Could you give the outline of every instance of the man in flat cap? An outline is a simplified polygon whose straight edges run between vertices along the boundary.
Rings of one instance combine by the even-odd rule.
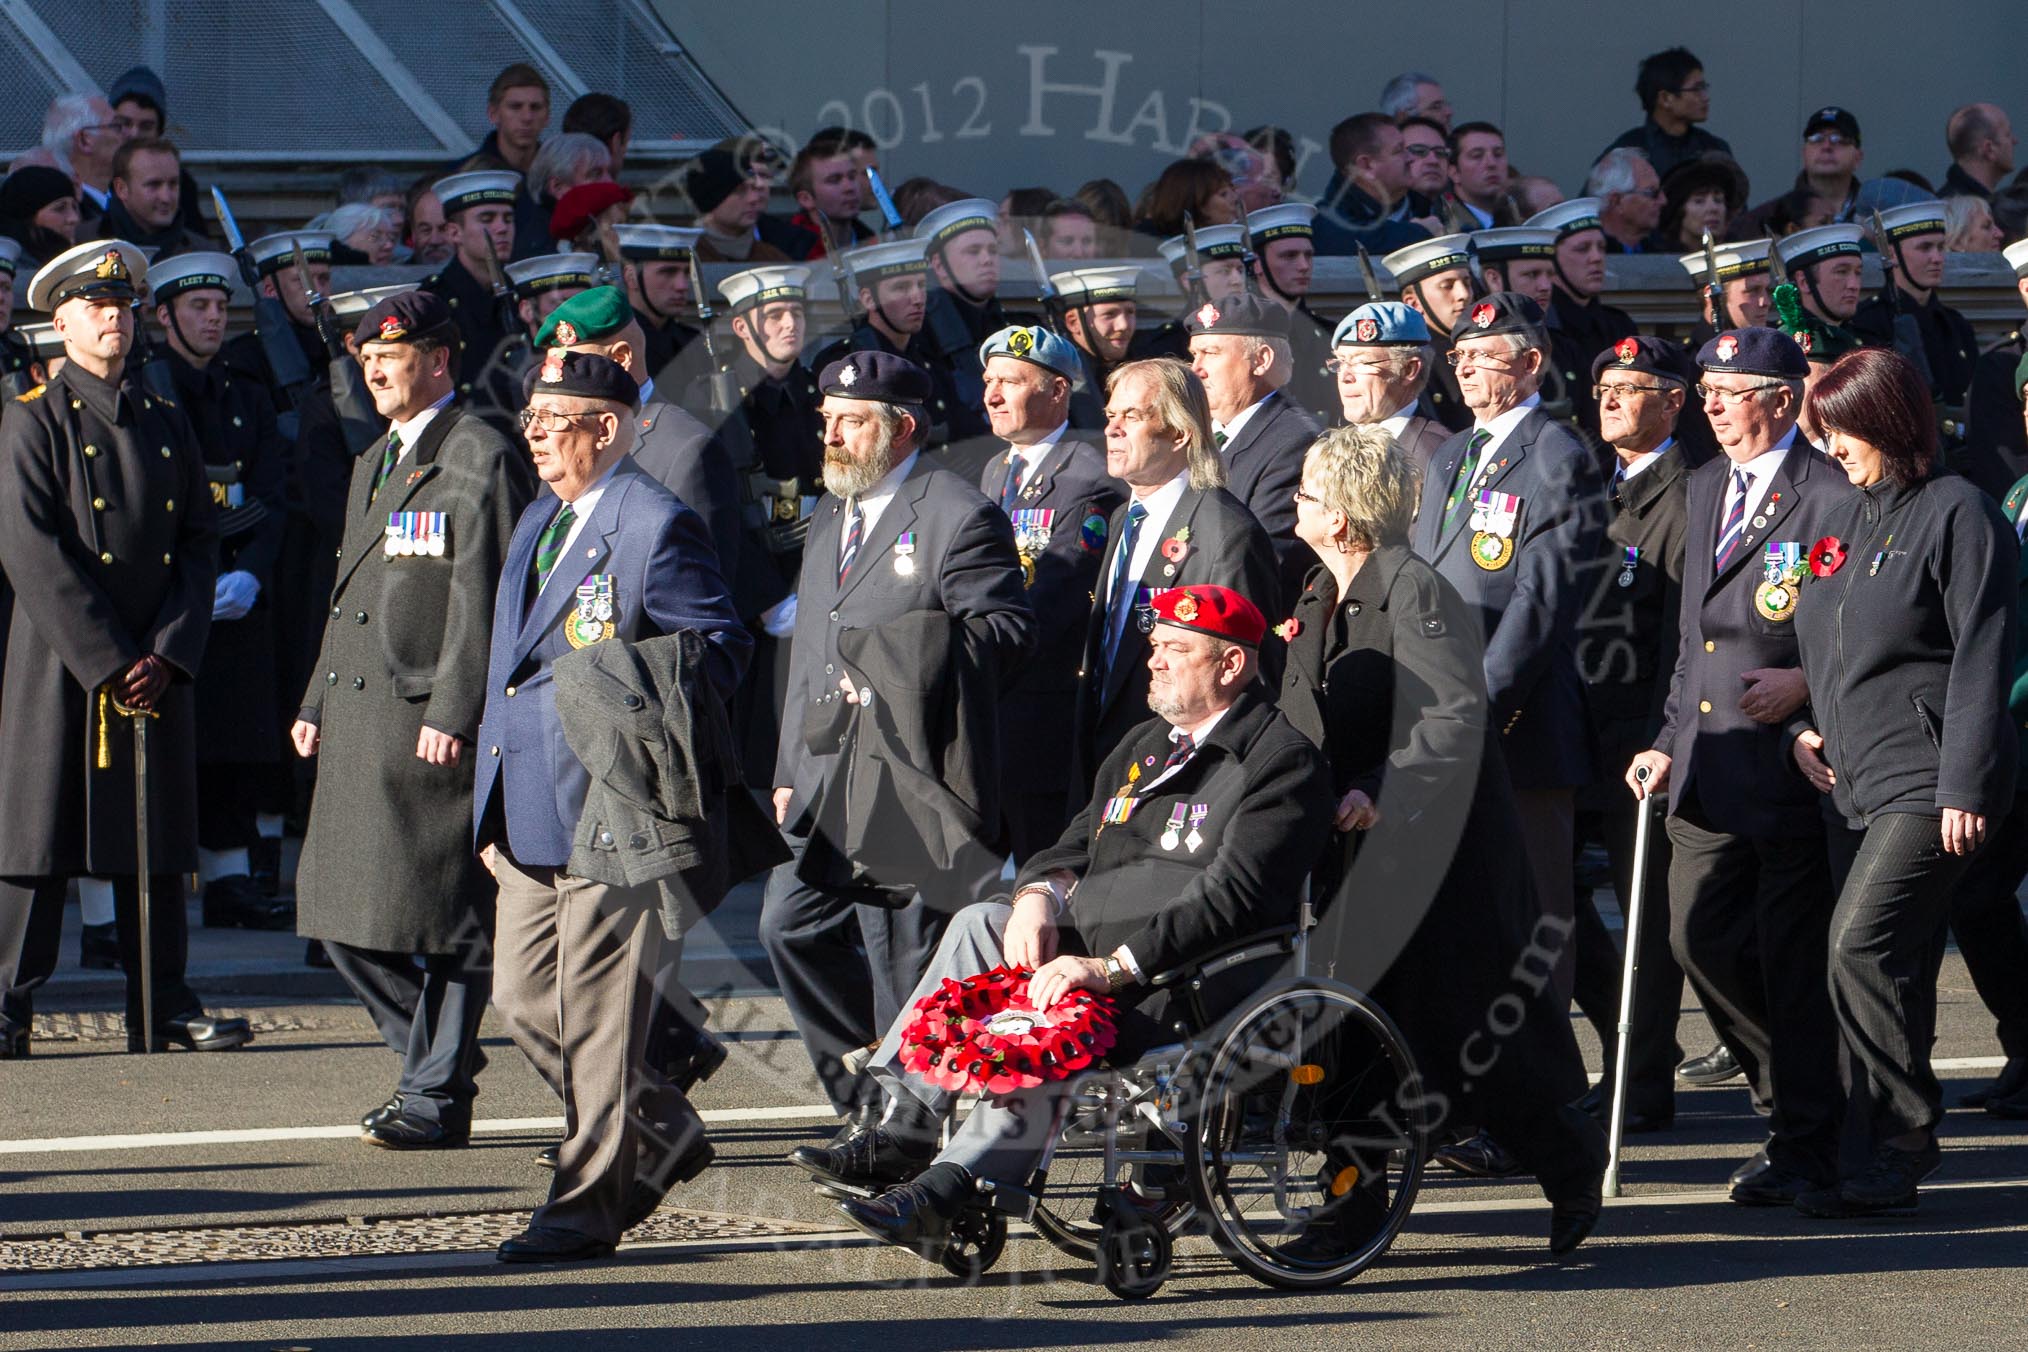
[[[254,857],[261,849],[257,818],[285,807],[277,792],[282,730],[276,663],[277,570],[285,527],[284,484],[290,447],[279,431],[274,405],[265,387],[219,361],[237,263],[226,254],[199,252],[180,255],[150,269],[151,296],[168,351],[166,360],[179,401],[195,429],[218,522],[219,566],[208,642],[196,682],[199,870],[205,925],[287,930],[293,926],[293,905],[266,895],[253,877]]]
[[[1471,411],[1462,401],[1454,368],[1447,358],[1461,318],[1483,292],[1470,235],[1458,233],[1421,241],[1388,254],[1381,262],[1400,289],[1399,300],[1422,314],[1431,336],[1435,364],[1426,396],[1439,421],[1454,433],[1471,426]]]
[[[1079,353],[1067,339],[1039,326],[1012,326],[992,335],[981,347],[988,414],[1000,449],[983,468],[979,487],[1009,518],[1038,632],[1038,646],[998,702],[1004,762],[1003,788],[1013,856],[1018,863],[1055,840],[1073,810],[1059,757],[1040,750],[1067,746],[1074,734],[1077,673],[1110,518],[1122,499],[1125,487],[1107,473],[1104,450],[1071,430],[1068,414],[1073,382],[1083,368]]]
[[[452,259],[423,281],[422,288],[441,297],[449,310],[456,333],[456,390],[469,398],[517,326],[512,320],[514,302],[502,269],[514,257],[517,203],[523,192],[521,175],[512,172],[480,170],[453,174],[432,185],[455,248]]]
[[[1192,369],[1203,383],[1211,411],[1213,444],[1226,468],[1226,489],[1247,506],[1273,542],[1283,579],[1283,600],[1291,603],[1315,557],[1295,535],[1295,491],[1300,483],[1304,454],[1323,429],[1320,420],[1285,392],[1294,367],[1285,308],[1243,293],[1220,303],[1207,303],[1186,315]]]
[[[983,341],[1010,323],[997,298],[999,267],[997,203],[981,198],[970,198],[940,206],[928,213],[915,228],[914,237],[925,244],[932,284],[926,299],[923,339],[932,356],[947,370],[952,395],[950,437],[955,441],[985,436],[990,429],[979,350]]]
[[[981,897],[1006,856],[998,803],[999,757],[990,699],[1033,650],[1036,632],[1008,519],[974,487],[922,454],[932,386],[924,370],[882,349],[854,352],[824,369],[825,483],[805,549],[773,802],[795,859],[776,868],[767,885],[759,930],[787,1004],[831,1104],[847,1121],[831,1151],[870,1152],[895,1148],[878,1120],[879,1095],[864,1071],[845,1064],[895,1019],[952,913]],[[846,788],[867,772],[865,753],[890,747],[938,779],[935,825],[917,815],[921,795],[854,803]],[[947,750],[971,755],[958,764],[908,731],[940,718],[957,731]],[[892,1125],[912,1145],[935,1126],[910,1120]],[[940,716],[926,709],[927,691],[946,703]]]
[[[1551,360],[1577,425],[1594,439],[1598,434],[1598,412],[1587,375],[1595,356],[1637,332],[1632,320],[1623,310],[1604,304],[1606,239],[1599,217],[1600,200],[1596,198],[1578,198],[1562,202],[1526,220],[1525,226],[1555,230],[1557,237],[1554,257],[1555,277],[1546,323],[1552,341]]]
[[[0,1057],[27,1056],[34,990],[54,971],[68,881],[86,875],[112,879],[121,961],[128,975],[125,1011],[130,1050],[169,1045],[220,1051],[251,1040],[245,1020],[211,1018],[184,980],[187,947],[182,878],[197,862],[195,726],[192,690],[210,627],[217,575],[215,518],[201,455],[180,406],[144,388],[128,360],[134,340],[132,305],[147,266],[137,248],[122,241],[95,241],[65,251],[39,269],[28,290],[27,306],[50,313],[67,361],[55,377],[8,402],[0,422],[0,457],[9,491],[0,497],[0,569],[14,582],[4,661],[6,700],[0,715],[0,953]],[[147,717],[148,859],[137,856],[135,742],[128,723]],[[144,943],[152,955],[152,1028],[143,1022],[141,953]],[[152,900],[149,932],[142,934],[137,874],[146,867]]]
[[[1435,416],[1424,396],[1436,358],[1422,313],[1400,302],[1381,301],[1361,305],[1338,324],[1333,336],[1333,368],[1342,422],[1348,425],[1379,425],[1388,433],[1421,474],[1426,471],[1433,454],[1452,434]]]
[[[445,1148],[467,1143],[480,1056],[477,1031],[490,988],[492,887],[474,854],[467,825],[494,596],[509,537],[530,493],[506,438],[456,403],[458,331],[447,300],[420,289],[390,297],[365,312],[353,336],[369,390],[389,430],[357,460],[351,481],[337,579],[327,605],[322,646],[291,734],[298,755],[320,755],[318,783],[298,871],[298,930],[322,945],[404,1064],[392,1096],[361,1119],[364,1140],[388,1149]]]
[[[1595,359],[1590,373],[1604,440],[1614,457],[1602,558],[1585,573],[1586,602],[1577,635],[1577,660],[1585,687],[1599,774],[1578,795],[1580,839],[1599,839],[1611,862],[1613,885],[1623,914],[1632,896],[1636,816],[1646,806],[1625,793],[1619,774],[1635,754],[1654,745],[1675,664],[1687,533],[1685,487],[1692,466],[1676,433],[1698,373],[1679,344],[1645,336],[1624,339]],[[1633,1131],[1662,1130],[1673,1121],[1674,1068],[1682,1053],[1675,1039],[1683,978],[1668,946],[1668,840],[1657,830],[1651,838],[1643,884],[1645,902],[1630,1048],[1626,1127]],[[1586,888],[1576,899],[1576,1000],[1603,1037],[1607,1075],[1592,1099],[1601,1109],[1609,1103],[1622,971],[1621,957]]]
[[[1885,239],[1875,241],[1885,264],[1891,264],[1892,286],[1860,303],[1849,325],[1869,346],[1895,346],[1929,377],[1947,449],[1963,438],[1965,405],[1978,353],[1977,337],[1965,315],[1942,302],[1937,294],[1943,280],[1946,256],[1944,206],[1939,200],[1892,207],[1877,214]]]
[[[1657,736],[1627,767],[1625,782],[1635,797],[1667,792],[1671,945],[1722,1041],[1744,1069],[1757,1107],[1769,1114],[1769,1140],[1731,1178],[1731,1198],[1741,1205],[1788,1205],[1801,1191],[1833,1181],[1844,1096],[1838,1078],[1838,1035],[1825,978],[1829,921],[1835,897],[1818,794],[1801,776],[1772,772],[1787,754],[1783,722],[1807,701],[1792,624],[1797,589],[1807,581],[1808,552],[1857,490],[1797,432],[1796,417],[1809,364],[1786,334],[1763,328],[1724,331],[1698,351],[1698,387],[1723,455],[1692,472],[1687,488],[1687,533],[1676,663]]]
[[[573,652],[607,643],[632,645],[679,632],[698,639],[696,684],[728,702],[743,670],[751,639],[733,611],[704,523],[630,459],[641,387],[621,364],[596,353],[551,347],[528,373],[524,432],[543,490],[521,516],[506,555],[493,611],[471,838],[499,882],[494,997],[518,1045],[565,1105],[566,1135],[558,1148],[551,1191],[524,1231],[499,1246],[502,1262],[545,1262],[605,1256],[625,1231],[650,1215],[670,1188],[699,1174],[714,1155],[695,1110],[650,1054],[661,980],[672,979],[682,938],[723,895],[677,874],[666,886],[587,875],[591,861],[578,858],[594,776],[567,738],[556,668]],[[639,832],[612,843],[631,866],[650,862],[649,840]],[[698,793],[731,767],[691,765]],[[694,703],[694,725],[710,721]]]

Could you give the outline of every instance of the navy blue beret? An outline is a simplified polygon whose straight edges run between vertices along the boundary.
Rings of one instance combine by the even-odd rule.
[[[1454,327],[1453,340],[1484,335],[1519,334],[1538,347],[1546,346],[1543,311],[1531,297],[1511,291],[1493,293],[1474,303]]]
[[[1290,329],[1290,313],[1278,305],[1247,293],[1239,293],[1219,302],[1207,302],[1185,316],[1188,333],[1248,335],[1259,337],[1288,337]]]
[[[1697,374],[1684,347],[1674,341],[1642,335],[1620,339],[1615,345],[1600,352],[1592,363],[1591,376],[1594,383],[1609,370],[1649,375],[1674,381],[1685,386],[1695,383]]]
[[[545,352],[543,360],[530,368],[523,378],[524,397],[547,393],[618,403],[631,409],[640,407],[640,386],[624,367],[604,355],[553,348]]]
[[[443,299],[428,291],[412,290],[387,297],[368,309],[357,326],[354,335],[357,343],[380,342],[386,343],[413,342],[423,338],[444,338],[452,322],[451,312]]]
[[[823,369],[818,382],[822,393],[839,397],[906,405],[922,405],[928,402],[931,389],[929,377],[921,367],[901,356],[878,350],[862,350],[853,352]]]
[[[1705,343],[1697,355],[1697,365],[1707,372],[1728,372],[1798,380],[1806,378],[1809,371],[1808,361],[1800,346],[1787,334],[1772,328],[1751,327],[1723,331]]]

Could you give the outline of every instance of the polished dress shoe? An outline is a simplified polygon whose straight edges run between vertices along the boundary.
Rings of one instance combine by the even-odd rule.
[[[513,1263],[546,1263],[576,1261],[606,1257],[614,1253],[615,1245],[572,1230],[531,1225],[520,1234],[503,1242],[496,1251],[498,1261]]]
[[[690,1029],[691,1037],[679,1040],[679,1045],[673,1048],[661,1068],[666,1078],[687,1095],[711,1077],[729,1059],[725,1046],[703,1029]]]
[[[23,1027],[0,1030],[0,1060],[26,1059],[30,1054],[30,1029]]]
[[[1743,1075],[1743,1068],[1730,1048],[1721,1043],[1702,1055],[1688,1059],[1678,1065],[1676,1073],[1679,1078],[1690,1084],[1705,1086],[1720,1084]]]
[[[1941,1162],[1940,1149],[1933,1138],[1922,1148],[1912,1151],[1883,1144],[1877,1146],[1869,1164],[1861,1173],[1828,1186],[1807,1190],[1795,1199],[1797,1210],[1815,1218],[1839,1218],[1892,1213],[1907,1213],[1916,1210],[1919,1183],[1937,1170]]]
[[[879,1104],[862,1104],[855,1107],[846,1115],[837,1131],[831,1139],[831,1144],[838,1145],[879,1124],[883,1106]]]
[[[789,1154],[789,1161],[821,1180],[866,1187],[876,1187],[908,1182],[930,1164],[935,1152],[933,1145],[901,1139],[882,1126],[869,1127],[835,1145],[798,1147]]]
[[[1482,1130],[1472,1137],[1437,1149],[1433,1154],[1436,1161],[1457,1172],[1483,1178],[1505,1178],[1521,1173],[1522,1165],[1500,1143]]]
[[[245,1018],[215,1018],[200,1010],[159,1021],[154,1033],[152,1050],[161,1051],[175,1045],[193,1051],[225,1051],[250,1043],[255,1037]],[[129,1033],[128,1052],[139,1052],[144,1049],[139,1034]]]
[[[86,970],[119,970],[122,965],[115,923],[110,922],[103,924],[86,924],[81,927],[79,965]]]
[[[1994,1101],[2014,1098],[2028,1090],[2028,1057],[2009,1057],[1994,1080],[1961,1096],[1959,1106],[1970,1108],[1984,1108]]]
[[[927,1170],[918,1179],[893,1188],[873,1198],[846,1197],[839,1202],[839,1210],[856,1228],[876,1239],[910,1251],[931,1262],[939,1261],[948,1245],[952,1223],[971,1187],[971,1177],[959,1166],[942,1163]]]
[[[622,1222],[622,1230],[630,1229],[646,1220],[657,1210],[667,1194],[674,1186],[692,1181],[704,1172],[715,1159],[715,1149],[708,1140],[701,1138],[664,1172],[654,1176],[636,1175]]]
[[[378,1123],[388,1118],[399,1114],[402,1106],[401,1096],[397,1093],[384,1103],[362,1116],[361,1123],[362,1132],[370,1130]]]
[[[1767,1159],[1763,1153],[1747,1167],[1735,1172],[1731,1179],[1730,1198],[1734,1203],[1745,1206],[1784,1206],[1794,1204],[1801,1195],[1820,1185],[1817,1180]]]
[[[1587,1203],[1579,1201],[1553,1204],[1549,1236],[1549,1249],[1552,1256],[1559,1259],[1567,1256],[1585,1240],[1594,1229],[1601,1213],[1601,1202],[1595,1197]]]
[[[537,1151],[534,1158],[539,1167],[553,1170],[558,1167],[560,1144],[552,1144]]]
[[[370,1145],[389,1150],[425,1150],[458,1148],[468,1144],[470,1135],[469,1119],[460,1116],[447,1123],[399,1111],[362,1130],[362,1139]]]
[[[202,896],[202,923],[209,928],[244,928],[254,930],[277,930],[293,928],[295,921],[294,902],[279,900],[265,894],[251,876],[243,874],[209,880],[204,884]]]

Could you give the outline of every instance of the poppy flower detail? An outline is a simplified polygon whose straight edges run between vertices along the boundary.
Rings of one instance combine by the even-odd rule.
[[[1113,1001],[1092,992],[1074,989],[1045,1010],[1036,1010],[1027,999],[1030,970],[1002,966],[959,982],[948,979],[917,1003],[901,1036],[900,1061],[905,1069],[950,1092],[998,1095],[1066,1078],[1091,1065],[1114,1045]]]
[[[1829,577],[1841,568],[1846,560],[1848,551],[1845,543],[1835,537],[1827,536],[1822,538],[1813,545],[1810,554],[1810,569],[1814,576],[1821,578]]]

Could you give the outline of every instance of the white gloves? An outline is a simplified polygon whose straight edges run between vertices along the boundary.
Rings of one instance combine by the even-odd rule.
[[[251,574],[244,571],[234,571],[219,575],[215,587],[213,620],[238,620],[249,614],[259,592],[259,581]]]

